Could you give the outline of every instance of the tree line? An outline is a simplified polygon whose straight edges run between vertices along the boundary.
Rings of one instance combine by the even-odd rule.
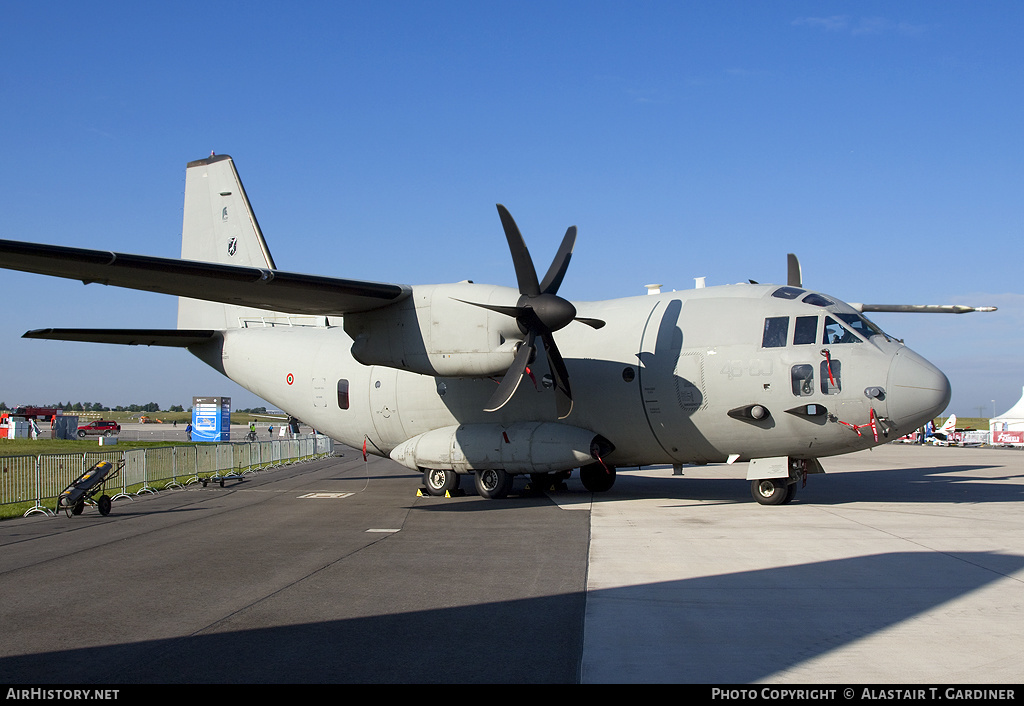
[[[111,407],[98,402],[92,403],[74,402],[69,401],[65,403],[38,405],[23,405],[26,406],[49,407],[78,412],[105,412],[109,411],[126,412],[162,412],[158,403],[152,402],[145,404],[122,405]],[[185,411],[182,405],[173,405],[166,411],[175,412],[181,412]],[[8,407],[5,402],[0,402],[0,411],[14,411]]]
[[[110,407],[97,402],[93,403],[71,402],[62,403],[37,405],[21,405],[36,407],[48,407],[77,412],[107,412],[111,411],[122,412],[142,412],[153,413],[162,411],[158,403],[151,402],[144,405],[134,404],[123,406]],[[269,410],[264,406],[234,410],[241,413],[266,414]],[[183,412],[187,410],[181,405],[173,405],[166,411],[173,412]],[[0,411],[15,411],[7,406],[5,402],[0,401]],[[190,406],[187,411],[192,411]]]

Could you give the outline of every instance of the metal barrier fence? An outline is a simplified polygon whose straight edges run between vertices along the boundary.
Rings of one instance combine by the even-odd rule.
[[[105,491],[114,499],[205,480],[216,480],[333,454],[333,440],[324,435],[310,435],[300,438],[252,442],[217,443],[62,454],[47,454],[0,457],[0,506],[22,503],[34,504],[25,514],[53,512],[43,502],[54,501],[60,493],[96,463],[104,459],[122,465],[114,486]]]

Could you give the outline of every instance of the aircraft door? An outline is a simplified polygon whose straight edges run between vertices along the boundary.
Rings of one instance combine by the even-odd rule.
[[[682,462],[706,460],[712,450],[696,431],[692,416],[708,405],[704,383],[704,352],[694,348],[686,348],[680,319],[682,301],[671,300],[666,303],[659,303],[651,313],[642,338],[640,355],[640,378],[644,409],[650,428],[663,448],[673,460]]]
[[[383,366],[372,366],[369,381],[369,408],[373,423],[379,439],[381,448],[389,450],[408,437],[401,422],[397,400],[399,370]]]

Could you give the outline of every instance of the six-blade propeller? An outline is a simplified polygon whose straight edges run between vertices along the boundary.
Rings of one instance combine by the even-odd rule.
[[[572,397],[567,368],[552,335],[575,320],[596,328],[603,327],[604,321],[578,317],[574,304],[556,294],[566,272],[572,253],[576,236],[576,226],[568,228],[557,253],[543,280],[538,281],[534,264],[524,240],[513,218],[503,205],[498,204],[497,208],[509,246],[516,274],[520,296],[515,306],[504,306],[476,303],[475,305],[513,317],[526,338],[520,345],[513,362],[485,407],[485,411],[497,411],[511,399],[527,371],[529,363],[536,358],[536,338],[540,338],[543,342],[555,389],[558,418],[566,418],[572,410]]]

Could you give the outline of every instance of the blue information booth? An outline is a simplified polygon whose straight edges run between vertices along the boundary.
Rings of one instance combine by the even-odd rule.
[[[192,441],[230,441],[230,433],[231,397],[194,397],[192,408]]]

